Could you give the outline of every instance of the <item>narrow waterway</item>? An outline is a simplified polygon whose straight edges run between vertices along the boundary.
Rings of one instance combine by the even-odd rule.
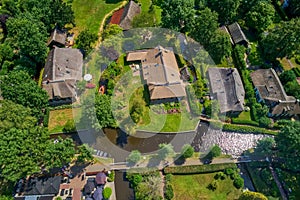
[[[126,178],[126,173],[121,171],[115,171],[115,179],[114,184],[115,182],[116,196],[117,200],[134,200],[134,193],[133,189],[129,187],[129,183],[127,179]]]

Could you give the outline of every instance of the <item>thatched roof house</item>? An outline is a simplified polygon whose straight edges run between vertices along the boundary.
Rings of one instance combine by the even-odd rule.
[[[179,68],[178,67],[175,56],[172,50],[168,49],[158,46],[157,48],[151,49],[128,52],[127,57],[127,61],[141,61],[142,69],[141,67],[143,79],[148,86],[150,94],[150,98],[151,102],[156,103],[166,101],[175,101],[179,100],[186,95],[185,89],[183,83],[183,82],[180,78]]]
[[[133,19],[136,15],[140,14],[141,10],[140,6],[136,3],[133,1],[129,1],[129,2],[125,7],[120,9],[113,14],[110,20],[110,24],[117,24],[124,30],[128,30],[133,27],[131,25]]]
[[[211,88],[212,98],[218,100],[220,107],[220,113],[226,113],[230,112],[233,113],[242,112],[244,109],[244,103],[245,93],[241,78],[236,68],[208,68],[208,75],[210,90]]]
[[[59,28],[55,28],[52,32],[47,44],[47,46],[51,47],[55,46],[60,47],[64,47],[66,42],[67,36],[66,32],[63,31],[58,29]]]
[[[287,96],[282,84],[281,83],[279,78],[276,73],[273,69],[259,69],[251,73],[252,80],[255,87],[255,91],[258,102],[263,102],[270,108],[269,113],[269,117],[292,116],[300,113],[300,101],[296,99],[292,96]]]
[[[234,45],[238,44],[246,46],[248,46],[249,43],[245,35],[240,26],[240,25],[236,22],[232,24],[227,26],[228,31],[234,44]],[[224,27],[225,29],[227,28],[225,27]]]
[[[63,104],[65,101],[72,102],[76,96],[76,92],[75,88],[76,82],[81,80],[82,76],[83,56],[81,52],[77,49],[67,48],[53,48],[49,53],[45,67],[43,77],[43,82],[42,86],[47,92],[49,96],[50,103],[55,102],[62,101]]]

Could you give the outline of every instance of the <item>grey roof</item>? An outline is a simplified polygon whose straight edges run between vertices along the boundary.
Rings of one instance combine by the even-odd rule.
[[[49,99],[53,99],[55,97],[66,98],[75,96],[75,87],[76,81],[81,80],[82,76],[83,56],[78,49],[66,48],[53,48],[49,53],[46,64],[44,69],[43,80],[43,87],[48,93]]]
[[[57,29],[59,28],[55,28],[52,32],[47,44],[47,46],[48,46],[54,43],[55,44],[60,44],[61,46],[65,46],[66,41],[67,37],[66,31],[65,33],[64,31]]]
[[[24,196],[29,195],[48,195],[52,194],[54,195],[58,194],[61,181],[62,177],[60,176],[53,176],[55,177],[50,177],[34,178],[30,179],[26,184],[26,186],[24,190]]]
[[[172,50],[159,46],[153,49],[140,50],[132,52],[128,52],[127,57],[127,61],[133,61],[137,60],[142,62],[142,70],[143,78],[146,83],[149,87],[150,95],[151,100],[157,99],[174,98],[186,96],[182,80],[180,78],[179,68],[178,67],[175,56]]]
[[[119,26],[125,30],[132,28],[131,24],[133,20],[133,18],[141,12],[141,9],[139,5],[133,1],[129,1],[129,2],[124,8],[124,9]]]
[[[248,43],[248,41],[241,28],[237,22],[236,22],[232,24],[227,27],[231,36],[232,40],[233,40],[234,44],[237,44],[241,42],[245,42]]]
[[[211,91],[216,97],[220,105],[220,112],[223,113],[233,111],[237,111],[239,112],[244,110],[244,101],[245,93],[241,79],[237,69],[233,68],[208,68],[208,75]]]
[[[280,100],[282,101],[293,100],[292,97],[287,96],[283,87],[275,71],[271,68],[272,69],[259,69],[251,73],[251,78],[255,87],[256,87],[260,94],[261,98],[266,99],[264,100],[276,101]]]

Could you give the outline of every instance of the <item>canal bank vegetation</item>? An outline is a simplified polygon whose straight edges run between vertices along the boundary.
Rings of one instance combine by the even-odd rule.
[[[235,164],[233,163],[225,163],[221,164],[217,164],[201,165],[184,166],[168,167],[164,168],[164,173],[166,174],[183,175],[190,174],[205,173],[209,173],[221,171],[226,169],[227,168],[237,168]]]

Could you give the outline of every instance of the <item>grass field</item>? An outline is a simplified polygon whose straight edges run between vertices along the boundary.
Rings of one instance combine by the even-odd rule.
[[[68,120],[74,120],[75,118],[76,122],[80,114],[78,111],[80,111],[80,108],[74,108],[72,109],[66,109],[54,110],[50,111],[49,123],[48,128],[50,133],[54,133],[63,132],[64,125],[65,125]]]
[[[85,29],[89,29],[92,33],[97,34],[99,30],[100,25],[105,15],[117,7],[122,3],[122,0],[73,0],[73,2],[72,7],[74,11],[75,19],[76,26],[73,31],[77,33]]]
[[[206,187],[214,180],[215,173],[210,173],[208,174],[184,175],[174,175],[171,181],[173,188],[174,192],[174,196],[173,200],[189,200],[194,199],[217,200],[227,200],[225,199],[231,200],[238,199],[242,191],[237,189],[233,185],[233,181],[228,177],[224,180],[219,180],[215,191],[210,190]]]

